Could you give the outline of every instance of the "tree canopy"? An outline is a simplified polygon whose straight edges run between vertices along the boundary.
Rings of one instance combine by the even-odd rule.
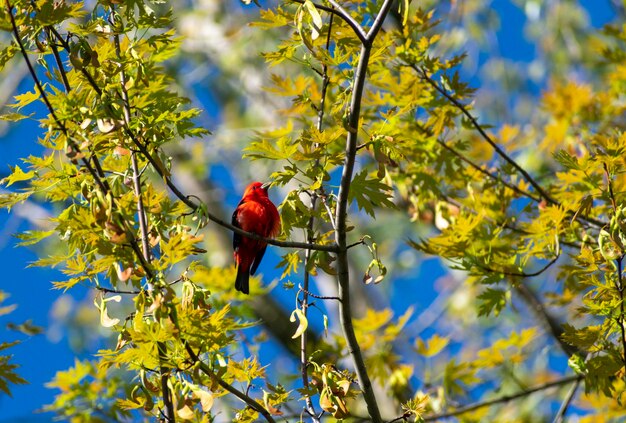
[[[58,394],[45,409],[71,422],[92,421],[374,421],[559,421],[578,414],[580,422],[623,420],[626,385],[626,328],[624,264],[626,245],[625,25],[623,8],[615,6],[616,22],[594,30],[578,1],[517,1],[527,16],[526,35],[536,42],[537,53],[529,64],[512,63],[494,54],[491,45],[498,21],[487,1],[379,1],[195,2],[180,4],[145,0],[81,2],[5,0],[0,11],[0,70],[6,75],[25,65],[30,88],[15,93],[0,115],[9,125],[38,124],[41,152],[14,164],[1,182],[0,206],[8,210],[30,202],[46,205],[49,221],[16,235],[23,246],[36,246],[40,259],[33,265],[60,269],[64,277],[51,283],[62,293],[87,288],[91,320],[79,323],[103,334],[102,348],[56,376],[49,384]],[[277,239],[265,239],[231,225],[229,208],[250,180],[271,181],[283,228]],[[234,291],[232,232],[268,242],[277,263],[276,279],[253,276],[250,297]],[[0,390],[10,394],[11,384],[24,383],[10,355],[0,356]],[[490,78],[481,88],[463,75],[466,66],[481,66]],[[26,334],[40,331],[29,322],[16,327]],[[261,266],[261,273],[271,274],[270,259]],[[0,344],[1,355],[14,344]]]

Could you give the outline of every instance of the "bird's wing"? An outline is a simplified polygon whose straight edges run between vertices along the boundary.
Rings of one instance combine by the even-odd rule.
[[[254,274],[260,263],[265,253],[267,246],[268,245],[265,245],[258,251],[251,266],[250,271],[250,275],[254,275]]]
[[[241,228],[241,226],[238,219],[239,208],[244,202],[242,199],[235,210],[232,215],[231,224],[236,227]],[[233,233],[233,250],[237,251],[242,239],[242,235],[235,233]]]

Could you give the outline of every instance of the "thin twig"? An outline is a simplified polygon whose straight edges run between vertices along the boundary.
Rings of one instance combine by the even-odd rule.
[[[335,229],[336,231],[336,225],[335,223],[333,214],[327,201],[327,196],[322,194],[321,198],[322,202],[324,205],[328,214],[331,225],[334,231]]]
[[[99,286],[92,287],[99,291],[107,293],[122,294],[135,295],[139,294],[144,290],[137,290],[133,291],[121,290],[107,288]]]
[[[477,121],[477,120],[462,103],[433,80],[428,74],[426,70],[415,65],[411,64],[410,67],[414,69],[422,79],[426,81],[430,85],[450,102],[470,121],[472,125],[479,133],[482,137],[496,152],[502,158],[511,165],[536,189],[540,196],[550,203],[557,204],[557,201],[552,198],[528,173],[528,172],[499,147],[498,145]]]
[[[438,414],[423,416],[424,421],[428,422],[458,416],[478,409],[495,405],[526,397],[534,393],[572,383],[581,381],[584,377],[580,375],[573,375],[542,384],[516,393],[502,396],[488,400],[479,402],[458,408],[455,410]]]
[[[194,363],[198,363],[199,369],[213,380],[216,380],[223,389],[234,395],[260,414],[270,423],[275,423],[275,421],[269,412],[259,403],[247,395],[226,382],[214,372],[212,370],[206,363],[202,362],[198,356],[184,339],[183,342],[185,348]]]
[[[148,226],[145,212],[143,202],[140,173],[137,158],[137,152],[131,152],[131,163],[133,174],[133,186],[137,203],[137,210],[140,233],[140,237],[142,244],[144,258],[147,262],[151,262],[151,252],[148,237]],[[122,66],[120,72],[120,79],[124,116],[124,125],[129,127],[131,118],[130,115],[130,103],[128,93],[126,87],[126,76]],[[119,35],[115,33],[114,38],[115,49],[118,58],[121,62],[121,51]]]
[[[148,227],[142,199],[141,179],[139,175],[139,170],[136,152],[131,152],[131,163],[133,174],[133,184],[135,197],[137,201],[137,209],[142,247],[143,258],[148,264],[151,260],[151,253],[148,238]],[[170,423],[175,423],[176,417],[171,391],[168,384],[171,370],[166,364],[168,354],[166,342],[160,341],[157,345],[159,360],[159,371],[161,383],[161,388],[164,406],[163,414],[166,421]],[[126,86],[126,77],[122,66],[120,69],[120,74],[121,93],[123,102],[124,122],[125,127],[130,127],[130,103]],[[117,58],[121,63],[122,59],[119,32],[123,32],[123,27],[113,35]],[[116,15],[115,6],[111,4],[111,20],[116,20]],[[152,283],[148,281],[149,290],[152,290]],[[119,23],[120,27],[124,24],[120,19]]]
[[[556,256],[540,269],[534,272],[529,273],[523,272],[516,272],[494,269],[479,263],[475,263],[478,267],[486,271],[493,273],[497,273],[501,274],[505,276],[517,277],[526,278],[530,278],[535,277],[540,275],[546,271],[553,265],[557,262],[560,257],[560,254],[556,255]]]
[[[299,285],[299,290],[308,296],[310,296],[317,299],[326,300],[333,300],[340,301],[342,300],[338,297],[334,296],[321,296],[313,293],[307,290],[303,287]]]
[[[622,338],[621,336],[622,348],[622,360],[625,367],[626,365],[626,339],[625,318],[624,293],[624,286],[622,273],[623,269],[622,268],[623,260],[624,256],[621,256],[616,260],[618,269],[617,270],[618,274],[617,281],[617,287],[620,299],[620,315],[618,318],[618,323],[620,327]],[[626,383],[626,372],[624,375],[624,380]]]
[[[581,379],[579,379],[571,386],[562,403],[552,423],[562,423],[567,412],[568,407],[572,401],[581,382]]]
[[[356,246],[360,245],[364,245],[365,243],[366,242],[362,239],[358,241],[351,244],[347,245],[346,249],[350,249]]]
[[[66,74],[64,66],[58,51],[57,45],[52,41],[50,34],[50,30],[46,27],[46,34],[48,41],[53,53],[58,68],[61,75],[65,90],[68,94],[71,90],[71,87],[67,78],[67,74]]]
[[[508,182],[502,178],[498,176],[493,174],[469,159],[443,141],[438,138],[436,138],[437,143],[457,157],[462,161],[469,165],[476,170],[484,175],[508,188],[522,196],[527,197],[536,202],[540,202],[541,199],[533,195]]]
[[[304,330],[300,340],[300,359],[301,377],[304,389],[309,389],[307,343],[308,345],[308,330]],[[324,62],[322,65],[322,85],[320,105],[318,109],[317,124],[317,129],[320,133],[323,129],[323,121],[325,110],[325,104],[327,91],[330,79],[328,75],[328,67]],[[309,306],[309,288],[310,274],[308,270],[311,257],[311,250],[306,250],[305,255],[305,263],[303,281],[304,288],[300,288],[304,295],[300,303],[301,309],[306,319]],[[314,243],[315,212],[319,196],[316,192],[313,192],[311,198],[311,214],[307,226],[306,233],[308,243]],[[311,397],[307,395],[305,399],[305,409],[314,423],[321,423],[315,410]],[[330,13],[329,24],[326,41],[326,49],[329,50],[331,39],[334,14]],[[319,165],[319,159],[316,159],[315,166]]]

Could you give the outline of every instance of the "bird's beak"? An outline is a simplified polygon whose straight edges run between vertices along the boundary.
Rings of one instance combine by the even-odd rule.
[[[272,182],[270,181],[271,182],[267,182],[263,184],[262,184],[261,188],[264,190],[266,190],[271,186]]]

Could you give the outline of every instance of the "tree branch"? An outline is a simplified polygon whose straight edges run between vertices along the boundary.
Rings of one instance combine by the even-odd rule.
[[[539,299],[536,293],[524,283],[514,285],[514,288],[526,303],[534,314],[536,319],[538,319],[543,327],[559,345],[562,351],[569,357],[580,351],[575,347],[566,343],[562,338],[563,330],[561,325],[546,309],[544,305]]]
[[[514,160],[498,146],[498,145],[483,128],[476,119],[462,103],[433,80],[428,74],[425,69],[419,67],[413,64],[408,65],[417,72],[421,79],[425,81],[458,109],[470,121],[472,125],[479,133],[482,137],[496,152],[496,153],[512,166],[536,189],[540,196],[550,203],[557,204],[557,201],[552,198],[539,184],[533,177]]]
[[[285,248],[289,248],[333,252],[337,252],[337,245],[332,245],[312,244],[300,242],[274,240],[276,239],[263,237],[254,233],[247,232],[218,217],[212,213],[205,210],[204,215],[211,221],[235,233],[252,239],[264,241],[268,244]],[[146,158],[154,170],[161,178],[176,197],[194,211],[201,209],[202,205],[198,204],[191,200],[191,196],[183,194],[180,190],[173,182],[170,177],[162,171],[160,166],[156,161],[145,145],[141,143],[127,125],[123,125],[124,134],[128,136],[139,150]],[[97,85],[92,76],[83,68],[81,71],[90,84],[99,95],[102,95],[102,91]],[[51,31],[64,48],[69,52],[70,47],[56,30]]]
[[[365,32],[361,25],[338,3],[334,0],[328,0],[328,3],[331,4],[332,8],[328,8],[324,6],[321,6],[325,9],[319,8],[328,12],[337,14],[337,16],[341,17],[353,30],[359,39],[363,44],[367,43],[367,37]],[[301,0],[294,0],[299,2]]]
[[[498,176],[493,174],[472,161],[448,145],[443,141],[436,137],[436,142],[461,160],[479,172],[493,180],[501,184],[522,196],[527,197],[538,203],[542,200],[541,199],[533,195],[506,181],[502,178]]]
[[[372,44],[379,31],[380,30],[385,19],[394,1],[395,0],[385,0],[383,4],[367,34],[366,38],[369,46]]]
[[[46,94],[33,66],[31,63],[18,31],[13,13],[13,8],[9,0],[6,0],[6,7],[10,20],[14,37],[20,48],[21,53],[34,80],[36,86],[50,114],[55,122],[66,138],[70,146],[75,153],[80,156],[80,161],[92,176],[96,184],[103,194],[110,192],[110,188],[106,179],[102,179],[100,176],[102,172],[100,167],[99,162],[95,156],[93,157],[94,163],[94,167],[80,152],[80,147],[72,137],[64,123],[59,119]],[[130,244],[137,257],[149,278],[152,278],[152,274],[146,263],[134,237],[131,238]],[[112,195],[112,205],[115,206],[115,199]],[[122,226],[126,226],[126,222],[122,221]]]
[[[556,256],[540,269],[534,272],[529,273],[523,272],[514,272],[502,270],[495,269],[478,263],[476,263],[477,266],[486,271],[493,273],[499,273],[506,276],[526,278],[530,278],[535,277],[540,275],[550,268],[560,258],[560,254],[557,254]]]
[[[361,48],[358,64],[354,74],[354,79],[348,119],[348,131],[343,169],[339,189],[335,219],[335,241],[338,248],[337,255],[337,274],[339,305],[340,322],[344,333],[349,352],[352,358],[360,387],[372,421],[377,423],[382,421],[376,398],[373,389],[353,327],[350,297],[350,276],[348,259],[347,236],[347,216],[349,192],[354,170],[358,141],[358,134],[361,104],[371,50],[371,45],[381,26],[391,6],[391,0],[385,0]]]
[[[334,1],[328,0],[332,7],[325,6],[320,4],[314,3],[313,4],[315,8],[326,12],[332,15],[336,15],[346,22],[351,28],[362,43],[366,42],[366,33],[358,22],[342,7]],[[304,0],[292,0],[294,3],[303,4]]]
[[[146,263],[150,263],[151,259],[151,253],[148,238],[148,227],[142,199],[141,179],[137,159],[137,154],[134,150],[131,154],[131,163],[133,174],[133,184],[134,192],[137,203],[137,210],[140,232],[140,238],[142,242],[142,249],[143,257]],[[170,423],[175,423],[176,417],[172,396],[168,383],[170,375],[170,369],[165,364],[167,360],[167,344],[162,341],[157,343],[157,347],[159,359],[159,370],[164,407],[163,414],[166,421]],[[120,69],[120,74],[121,93],[123,102],[124,120],[125,127],[130,127],[130,103],[126,86],[126,77],[122,66]],[[119,34],[117,31],[113,36],[117,58],[121,62],[122,60]],[[111,19],[115,20],[116,16],[115,5],[111,4]],[[119,23],[121,31],[118,32],[123,32],[123,24],[120,19]],[[148,281],[149,290],[152,291],[152,283]]]
[[[269,412],[260,404],[245,393],[240,391],[220,378],[206,363],[202,362],[198,356],[184,339],[183,343],[189,355],[194,363],[198,363],[200,370],[212,379],[217,381],[222,388],[234,395],[260,414],[270,423],[275,423],[275,421]]]
[[[66,92],[71,92],[71,87],[67,78],[67,74],[66,74],[64,66],[58,51],[57,45],[52,41],[50,34],[50,29],[46,27],[46,35],[48,39],[49,44],[52,50],[58,68],[61,75],[62,79]]]
[[[566,414],[569,405],[573,399],[580,384],[582,379],[579,379],[573,384],[568,392],[565,397],[552,423],[562,423]]]
[[[515,394],[505,395],[492,399],[464,406],[452,411],[438,414],[423,416],[424,422],[436,421],[440,419],[444,419],[461,415],[478,409],[495,405],[526,397],[534,393],[575,382],[580,382],[584,377],[580,375],[573,375],[542,384],[516,393]]]

